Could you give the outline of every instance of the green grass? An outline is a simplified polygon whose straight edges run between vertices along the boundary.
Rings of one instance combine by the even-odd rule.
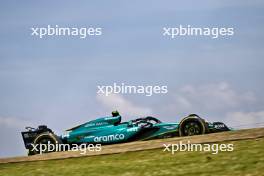
[[[0,176],[35,176],[55,176],[59,175],[80,176],[94,176],[99,175],[116,176],[120,175],[125,176],[153,176],[160,175],[164,176],[168,175],[215,175],[228,175],[232,176],[237,175],[264,175],[264,139],[245,140],[243,141],[228,142],[234,144],[234,152],[221,152],[215,155],[207,152],[178,152],[173,155],[168,152],[163,152],[163,149],[159,149],[135,152],[131,152],[119,154],[106,155],[58,160],[4,164],[0,164]]]

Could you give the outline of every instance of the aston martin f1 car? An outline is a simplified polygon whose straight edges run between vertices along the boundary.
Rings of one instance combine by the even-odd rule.
[[[27,131],[22,132],[22,136],[25,144],[25,148],[29,150],[29,154],[38,154],[35,152],[31,152],[33,146],[39,144],[55,143],[70,144],[103,144],[110,144],[126,142],[140,140],[147,140],[161,138],[165,138],[177,136],[185,136],[200,135],[208,133],[212,133],[226,131],[231,130],[224,123],[220,122],[208,122],[194,113],[184,118],[178,123],[165,123],[156,118],[149,116],[128,121],[129,122],[121,122],[121,117],[118,113],[114,113],[112,116],[99,118],[69,129],[65,131],[65,134],[58,136],[50,129],[44,125],[38,126],[38,128],[26,127]]]

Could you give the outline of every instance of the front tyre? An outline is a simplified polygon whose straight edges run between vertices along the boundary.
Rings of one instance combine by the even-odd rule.
[[[179,129],[179,136],[189,136],[205,134],[207,130],[205,122],[203,119],[196,115],[191,115],[187,117],[186,117],[180,122]]]

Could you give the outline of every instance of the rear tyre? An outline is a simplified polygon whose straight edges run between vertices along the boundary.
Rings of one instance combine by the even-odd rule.
[[[189,136],[205,134],[207,130],[205,122],[203,119],[196,115],[191,115],[187,117],[186,117],[180,122],[179,129],[179,136]]]
[[[30,155],[36,154],[40,154],[44,153],[55,152],[56,150],[56,145],[61,144],[62,142],[60,138],[54,134],[49,132],[45,132],[40,134],[34,139],[33,145],[36,147],[28,151]]]

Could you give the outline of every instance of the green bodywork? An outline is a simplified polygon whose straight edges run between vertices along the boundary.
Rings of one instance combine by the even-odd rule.
[[[161,122],[157,123],[153,123],[147,126],[143,126],[139,123],[133,123],[132,119],[131,121],[121,123],[121,116],[117,116],[115,117],[105,117],[97,119],[67,130],[65,134],[61,136],[62,140],[67,143],[93,143],[110,144],[115,143],[126,142],[136,140],[146,140],[156,138],[160,138],[170,136],[176,136],[178,132],[179,127],[179,123],[163,123]]]

